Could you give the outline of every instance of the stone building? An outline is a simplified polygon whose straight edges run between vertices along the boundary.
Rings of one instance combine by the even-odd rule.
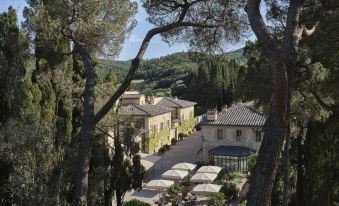
[[[197,103],[170,97],[146,97],[138,92],[136,91],[128,91],[123,94],[119,101],[122,106],[119,110],[121,115],[127,117],[133,126],[137,127],[142,131],[139,140],[141,152],[151,154],[156,153],[164,144],[170,144],[172,138],[178,138],[178,134],[181,132],[185,133],[192,130],[195,126],[194,117],[194,105]]]
[[[141,94],[137,91],[127,91],[120,97],[119,101],[121,104],[122,105],[126,105],[133,104],[142,105],[146,103],[146,99],[145,95]]]
[[[176,138],[178,133],[185,133],[193,129],[195,125],[194,118],[194,106],[198,103],[179,99],[176,97],[161,97],[159,101],[156,102],[156,105],[164,106],[169,108],[173,108],[171,115],[172,122],[178,124],[173,124],[175,129],[175,136]]]
[[[262,128],[263,128],[266,118],[251,106],[247,104],[240,104],[225,109],[219,113],[215,110],[208,110],[202,121],[202,148],[204,161],[208,161],[212,164],[223,167],[227,171],[247,171],[247,162],[250,154],[258,151],[261,145],[263,134]]]

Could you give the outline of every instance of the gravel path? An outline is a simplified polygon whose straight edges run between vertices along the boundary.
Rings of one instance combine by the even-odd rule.
[[[162,173],[168,170],[173,166],[178,163],[184,162],[193,163],[197,161],[202,159],[202,153],[200,152],[201,146],[201,132],[196,132],[187,137],[182,141],[178,141],[176,145],[171,146],[170,149],[161,155],[161,159],[155,164],[153,170],[149,171],[149,176],[145,177],[144,182],[146,183],[153,179],[159,179]],[[135,198],[149,203],[155,206],[154,201],[159,199],[159,192],[155,191],[144,189],[139,192],[133,190],[127,193],[126,194],[124,200],[127,201]]]

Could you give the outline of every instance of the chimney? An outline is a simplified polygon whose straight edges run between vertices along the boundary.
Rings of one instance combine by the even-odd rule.
[[[213,121],[217,120],[218,113],[216,109],[208,109],[206,115],[207,113],[207,120],[209,121]]]
[[[175,100],[178,100],[178,97],[177,96],[173,96],[174,101]]]
[[[223,105],[221,110],[224,112],[226,112],[228,108],[227,105]]]
[[[155,98],[153,94],[150,98],[150,104],[155,105]]]

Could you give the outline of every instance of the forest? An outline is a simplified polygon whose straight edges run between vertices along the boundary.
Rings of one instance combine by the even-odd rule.
[[[215,1],[187,0],[143,0],[142,5],[154,27],[147,32],[134,58],[125,62],[115,60],[122,46],[137,23],[135,16],[138,10],[138,3],[127,0],[79,0],[27,0],[27,6],[23,12],[24,20],[19,26],[16,8],[10,7],[0,16],[0,205],[8,206],[17,205],[101,205],[110,206],[114,198],[118,206],[123,205],[125,192],[141,187],[145,171],[140,162],[139,147],[135,140],[138,130],[127,125],[122,132],[114,133],[113,146],[108,142],[109,132],[125,122],[114,110],[115,103],[127,89],[136,89],[147,95],[170,95],[197,102],[196,114],[202,114],[209,108],[221,109],[225,105],[241,101],[254,101],[257,107],[268,116],[264,128],[265,132],[254,169],[251,174],[250,185],[247,201],[247,206],[317,206],[339,206],[339,113],[339,2],[335,0],[324,1],[320,0]],[[167,42],[187,42],[194,52],[182,52],[155,59],[142,60],[152,38],[159,34]],[[253,32],[256,37],[256,41],[247,41],[245,47],[232,53],[223,53],[223,47],[246,39],[247,32]],[[265,5],[266,12],[262,13],[261,5]]]

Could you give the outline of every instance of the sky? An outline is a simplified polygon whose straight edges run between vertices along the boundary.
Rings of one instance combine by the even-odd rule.
[[[142,41],[148,30],[153,29],[151,28],[155,27],[146,20],[147,14],[141,6],[139,1],[139,10],[135,17],[137,21],[137,25],[131,33],[130,36],[123,45],[123,47],[119,56],[117,59],[120,60],[125,60],[132,59],[136,54]],[[176,44],[170,46],[162,40],[159,34],[152,39],[146,52],[144,58],[147,59],[160,57],[169,54],[177,52],[186,51],[189,49],[186,44]],[[13,7],[17,10],[18,16],[18,23],[24,20],[22,16],[22,11],[26,4],[25,0],[0,0],[0,12],[6,11],[9,6]],[[226,50],[230,51],[240,48],[244,46],[244,41],[236,45],[232,45]],[[250,39],[254,39],[251,36]]]

